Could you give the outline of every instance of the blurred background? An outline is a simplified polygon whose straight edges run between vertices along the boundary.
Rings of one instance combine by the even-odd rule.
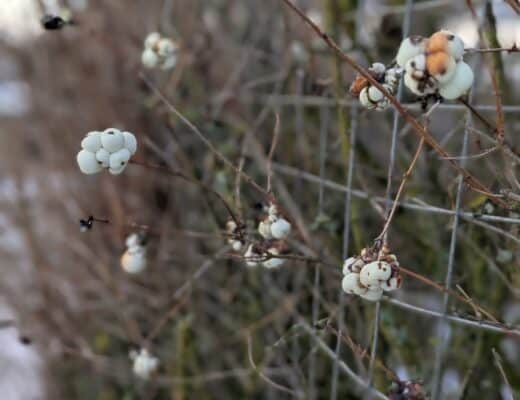
[[[361,399],[368,394],[334,360],[342,360],[356,375],[388,396],[393,381],[418,380],[429,399],[510,399],[520,396],[520,337],[463,322],[489,318],[451,297],[445,311],[460,321],[442,322],[443,292],[410,277],[379,306],[340,293],[342,259],[371,244],[383,226],[388,172],[393,198],[419,140],[390,107],[386,112],[364,111],[347,92],[354,75],[281,0],[1,0],[0,5],[0,387],[1,400],[80,399]],[[402,265],[434,281],[444,283],[448,266],[453,268],[452,289],[456,285],[503,323],[520,327],[520,218],[517,199],[510,211],[492,206],[483,195],[463,189],[459,209],[456,204],[458,179],[452,168],[429,149],[423,150],[389,233],[390,246]],[[376,61],[390,64],[405,33],[428,36],[440,28],[449,28],[464,39],[466,47],[487,47],[479,41],[479,27],[492,47],[509,47],[520,43],[519,5],[516,1],[415,1],[295,0],[347,53],[365,67]],[[280,117],[280,134],[273,160],[273,192],[297,228],[288,243],[292,254],[321,258],[323,263],[288,259],[280,269],[249,268],[229,253],[223,231],[228,216],[221,202],[198,186],[134,163],[121,175],[82,175],[74,161],[86,132],[114,127],[135,132],[140,145],[135,160],[178,169],[218,191],[232,206],[240,209],[253,236],[262,198],[246,181],[237,186],[236,176],[145,83],[143,76],[207,137],[218,151],[265,188],[267,155],[272,141],[276,112]],[[471,101],[484,117],[494,122],[497,116],[489,71],[495,72],[501,92],[506,140],[513,149],[519,148],[520,53],[467,54],[476,77]],[[478,119],[471,120],[462,104],[442,104],[430,114],[430,131],[450,154],[460,155],[466,128],[470,156],[493,146]],[[505,189],[519,194],[517,161],[497,151],[465,160],[468,169],[495,192]],[[144,37],[154,30],[181,44],[178,63],[171,71],[144,70],[140,62]],[[142,230],[148,234],[148,270],[137,277],[126,274],[118,264],[127,234]],[[148,382],[134,377],[128,351],[145,346],[161,361],[158,374]],[[75,24],[53,31],[43,30],[40,20],[44,14],[71,15]],[[80,233],[79,220],[90,215],[111,221]],[[402,99],[417,118],[422,112],[416,99],[404,90]],[[398,140],[392,152],[392,132]],[[338,343],[337,328],[345,335]]]

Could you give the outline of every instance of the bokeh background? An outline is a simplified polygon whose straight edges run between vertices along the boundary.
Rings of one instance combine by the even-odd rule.
[[[455,322],[446,323],[426,311],[443,312],[443,293],[417,280],[406,278],[402,288],[378,306],[340,294],[341,260],[369,245],[382,228],[389,163],[395,161],[391,182],[393,196],[418,144],[417,136],[390,109],[380,113],[364,111],[347,93],[354,74],[279,0],[1,0],[0,5],[0,341],[0,396],[3,400],[70,399],[360,399],[367,394],[341,370],[336,374],[334,358],[344,361],[362,380],[372,375],[373,386],[387,394],[393,379],[382,363],[402,380],[421,380],[425,393],[433,394],[437,371],[442,399],[511,399],[520,396],[520,337]],[[428,149],[423,150],[389,234],[390,246],[404,266],[442,284],[449,264],[454,268],[452,281],[499,320],[512,326],[520,324],[520,266],[518,202],[511,212],[489,205],[482,196],[463,189],[459,211],[465,212],[454,222],[458,178],[446,162]],[[273,191],[298,229],[290,241],[291,253],[324,259],[324,264],[289,260],[280,270],[248,269],[241,260],[230,258],[222,232],[227,216],[222,204],[200,187],[159,172],[131,164],[121,176],[81,174],[74,160],[82,138],[89,131],[115,127],[135,132],[140,143],[136,159],[181,170],[215,189],[236,207],[236,177],[144,83],[142,73],[184,116],[194,123],[223,155],[265,187],[267,160],[277,113],[280,117],[280,136],[273,161]],[[514,12],[514,1],[471,1],[478,15],[474,19],[466,1],[404,1],[303,0],[296,2],[356,60],[366,66],[375,61],[390,64],[405,31],[427,36],[439,28],[451,28],[470,47],[484,47],[479,41],[477,27],[483,28],[490,45],[508,47],[520,42],[520,17]],[[472,102],[486,118],[495,122],[496,112],[488,66],[498,78],[504,107],[506,141],[518,149],[520,122],[520,55],[504,52],[485,58],[480,53],[466,56],[476,73]],[[430,116],[430,131],[451,154],[460,154],[466,127],[469,155],[493,146],[482,132],[487,129],[457,103],[441,104]],[[515,178],[520,171],[511,159],[498,151],[466,160],[467,168],[496,192],[505,189],[518,193]],[[170,72],[144,70],[140,64],[143,39],[154,30],[178,40],[182,48],[177,66]],[[127,275],[118,266],[126,235],[138,230],[133,224],[148,226],[150,263],[147,272],[137,277]],[[161,361],[160,373],[148,383],[133,377],[129,351],[146,344]],[[241,207],[252,233],[260,195],[243,181],[240,186]],[[76,23],[58,31],[43,31],[39,21],[43,14],[70,12]],[[465,321],[484,318],[468,305],[451,299],[446,312]],[[110,224],[95,223],[92,230],[81,234],[78,221],[90,215],[110,220]],[[368,352],[355,351],[333,333],[337,327]],[[377,320],[377,348],[373,375],[368,361]],[[405,91],[402,99],[417,117],[421,112],[418,102]],[[390,152],[393,129],[397,139],[396,151]],[[167,315],[152,341],[145,341]]]

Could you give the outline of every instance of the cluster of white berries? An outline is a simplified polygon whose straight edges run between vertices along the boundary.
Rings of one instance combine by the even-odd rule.
[[[246,244],[247,246],[243,255],[245,263],[249,267],[253,267],[262,266],[269,269],[280,267],[285,262],[285,258],[277,257],[287,252],[287,245],[285,240],[289,235],[291,231],[291,225],[281,214],[278,208],[273,201],[263,208],[266,215],[260,220],[257,230],[262,238],[260,242],[247,244],[247,239],[244,236],[243,230],[246,226],[238,226],[236,221],[230,219],[226,224],[226,228],[227,242],[235,252],[241,252]]]
[[[156,372],[159,366],[159,359],[156,357],[150,354],[146,348],[142,348],[139,352],[134,350],[130,352],[130,358],[133,362],[133,370],[134,374],[142,379],[147,380]]]
[[[117,175],[123,172],[130,158],[137,151],[137,141],[134,135],[129,132],[123,132],[114,128],[109,128],[102,132],[98,131],[89,132],[81,142],[82,149],[77,155],[77,162],[81,171],[86,174],[94,174],[99,172],[105,168],[107,168],[111,174]]]
[[[375,252],[370,249],[363,249],[360,256],[351,257],[344,261],[342,287],[347,294],[354,294],[370,301],[379,301],[384,291],[392,291],[398,289],[401,284],[401,278],[399,272],[399,264],[395,255],[389,253],[388,249],[384,248],[379,252]]]
[[[259,233],[265,240],[262,246],[251,244],[248,247],[244,256],[246,259],[246,265],[250,267],[261,265],[266,268],[277,268],[284,264],[285,259],[276,257],[284,252],[286,245],[284,240],[288,237],[291,231],[291,225],[281,214],[276,204],[272,202],[267,206],[267,215],[261,219],[257,228]]]
[[[354,97],[358,97],[362,106],[370,110],[374,109],[380,111],[385,110],[390,104],[389,99],[376,87],[371,85],[366,78],[361,75],[357,75],[350,88],[350,92]],[[386,68],[384,64],[378,62],[373,64],[368,70],[372,77],[377,81],[392,95],[396,93],[400,78],[400,70],[397,68]]]
[[[145,238],[143,234],[134,233],[128,236],[125,243],[127,248],[121,257],[121,266],[126,273],[133,274],[138,274],[145,270],[147,265],[147,250],[145,242]]]
[[[472,86],[474,79],[473,70],[463,61],[464,43],[461,38],[446,30],[441,30],[426,38],[419,36],[412,36],[405,39],[401,44],[396,57],[396,62],[399,67],[404,68],[404,83],[409,90],[419,96],[424,96],[437,93],[447,100],[454,100],[465,94]]]
[[[260,222],[258,226],[258,231],[264,239],[286,239],[291,231],[291,224],[285,219],[281,216],[277,206],[273,203],[270,203],[267,209],[267,215]]]
[[[163,70],[171,69],[176,65],[179,46],[171,39],[162,36],[157,31],[149,34],[144,41],[144,49],[141,58],[143,65],[147,68],[159,68]]]

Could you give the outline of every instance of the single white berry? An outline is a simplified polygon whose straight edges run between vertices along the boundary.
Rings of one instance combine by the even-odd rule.
[[[270,248],[266,251],[269,252],[263,256],[265,257],[269,257],[269,258],[263,261],[262,264],[265,268],[270,268],[268,269],[276,268],[280,267],[285,261],[286,260],[282,258],[272,257],[280,254],[279,250],[276,248]]]
[[[104,148],[100,148],[96,153],[95,155],[97,160],[103,168],[108,168],[109,166],[110,153],[106,150]]]
[[[362,259],[355,257],[349,257],[351,258],[347,258],[344,262],[342,271],[344,275],[348,274],[349,273],[359,273],[364,265],[364,263]]]
[[[266,239],[270,239],[273,237],[271,231],[271,223],[268,218],[266,218],[260,222],[258,226],[258,231],[261,236]]]
[[[176,46],[174,42],[171,39],[167,38],[162,38],[158,41],[157,46],[157,51],[158,55],[162,57],[166,57],[170,55],[176,50]]]
[[[352,294],[361,295],[367,292],[368,289],[362,285],[359,278],[359,274],[355,273],[349,273],[344,276],[342,280],[342,289],[348,294]]]
[[[359,100],[361,104],[361,105],[370,110],[370,109],[374,109],[376,106],[370,99],[368,93],[368,87],[366,87],[362,89],[359,96]]]
[[[381,261],[375,261],[365,265],[362,269],[360,273],[360,280],[362,284],[370,289],[380,287],[381,282],[389,279],[391,275],[392,271],[391,267],[387,262]]]
[[[136,233],[132,233],[126,238],[125,243],[126,247],[129,248],[137,247],[141,246],[141,239],[140,235]]]
[[[393,277],[388,280],[381,283],[381,289],[385,291],[393,291],[399,288],[400,284],[400,278],[396,277]]]
[[[116,152],[120,150],[124,147],[124,136],[122,132],[117,129],[113,128],[109,128],[104,131],[101,135],[101,143],[104,149],[111,153]]]
[[[423,53],[411,58],[405,65],[405,73],[409,74],[416,79],[421,79],[425,76],[426,70],[426,57]]]
[[[126,132],[123,132],[124,138],[124,147],[133,155],[136,153],[137,149],[137,141],[136,136],[129,132],[124,131]]]
[[[462,60],[462,59],[464,52],[464,43],[462,39],[458,36],[454,35],[454,38],[450,40],[449,38],[448,43],[448,51],[452,57],[453,57],[458,61]]]
[[[377,289],[373,289],[367,290],[364,294],[360,294],[361,297],[367,300],[372,301],[378,301],[381,299],[383,292],[383,290],[379,288],[375,288]]]
[[[382,76],[385,73],[386,69],[385,65],[381,63],[377,62],[375,63],[373,63],[369,69],[371,71],[378,75]]]
[[[172,54],[164,59],[160,67],[162,70],[166,70],[171,69],[176,66],[177,60],[177,56],[174,54]]]
[[[124,168],[127,164],[130,157],[131,156],[130,151],[125,148],[123,148],[120,150],[115,152],[110,155],[109,164],[110,169],[118,171],[120,168]]]
[[[157,47],[156,46],[161,38],[161,35],[157,32],[151,32],[153,33],[149,33],[145,39],[144,44],[145,48],[151,49],[155,47]]]
[[[142,53],[141,57],[141,61],[143,65],[147,68],[156,68],[159,63],[159,57],[157,53],[152,49],[150,48],[146,48]]]
[[[472,70],[470,66],[462,61],[457,64],[453,78],[448,82],[442,85],[439,90],[439,94],[444,98],[448,100],[453,100],[458,98],[465,94],[471,87],[473,83],[474,79],[474,75]]]
[[[139,353],[131,353],[130,357],[133,359],[133,371],[135,375],[141,378],[146,380],[150,378],[157,370],[159,366],[159,360],[147,351],[149,350],[142,348]]]
[[[288,237],[291,231],[291,225],[288,221],[283,218],[278,218],[275,222],[271,224],[271,233],[274,238],[279,239],[284,239]]]
[[[426,47],[427,39],[419,36],[412,36],[407,38],[402,41],[396,56],[396,62],[400,67],[404,67],[407,62],[414,57],[420,54],[424,53]]]
[[[239,240],[230,240],[230,242],[229,242],[232,248],[235,252],[239,252],[242,248],[243,247],[243,243]]]
[[[372,86],[370,86],[368,90],[368,97],[371,101],[376,103],[380,101],[384,98],[384,94],[376,87]]]
[[[80,169],[84,174],[93,174],[97,173],[102,170],[102,166],[98,162],[94,153],[86,150],[81,150],[77,155],[77,162]]]
[[[101,147],[101,132],[98,132],[94,131],[96,132],[91,132],[87,134],[83,140],[82,139],[81,146],[82,148],[89,151],[93,153],[97,152]]]
[[[146,269],[147,264],[146,249],[143,247],[136,247],[131,249],[127,249],[124,253],[121,258],[121,266],[126,273],[133,274],[138,274],[142,272]]]
[[[247,249],[244,255],[245,262],[248,267],[257,267],[261,259],[261,257],[254,249],[254,245],[250,244]]]

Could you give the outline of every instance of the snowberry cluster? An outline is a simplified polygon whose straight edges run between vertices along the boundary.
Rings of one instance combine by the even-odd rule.
[[[114,128],[109,128],[102,132],[98,131],[89,132],[81,142],[82,149],[77,155],[77,162],[81,171],[86,174],[94,174],[99,172],[106,167],[111,174],[117,175],[123,172],[130,158],[137,151],[137,141],[134,135],[129,132],[123,132]]]
[[[441,30],[426,38],[419,36],[412,36],[405,39],[401,44],[396,57],[396,62],[399,67],[404,68],[404,83],[409,90],[419,96],[424,96],[437,93],[444,98],[450,100],[457,99],[466,93],[473,84],[474,74],[468,64],[463,61],[464,43],[461,38],[446,30]]]
[[[401,278],[399,274],[399,264],[395,255],[391,254],[385,247],[382,251],[376,252],[370,249],[363,249],[360,256],[352,257],[345,260],[343,267],[343,274],[342,287],[345,292],[349,294],[355,294],[367,300],[374,301],[378,301],[381,297],[384,291],[393,291],[400,287],[401,282]]]
[[[127,248],[121,257],[121,266],[126,273],[133,274],[138,274],[145,270],[147,265],[147,251],[145,237],[143,234],[134,233],[127,237],[125,244]]]
[[[267,214],[260,222],[258,226],[258,231],[263,238],[268,239],[283,239],[287,238],[291,231],[291,224],[285,219],[281,215],[275,203],[270,203],[267,209]]]
[[[242,252],[247,243],[247,246],[243,254],[245,262],[248,267],[253,267],[262,266],[266,268],[276,268],[281,266],[285,262],[284,258],[277,257],[287,252],[288,248],[285,240],[289,235],[291,231],[291,225],[281,214],[275,202],[270,202],[267,206],[263,206],[263,211],[264,215],[260,219],[257,229],[262,239],[254,243],[248,241],[244,231],[245,225],[239,227],[236,221],[231,219],[226,224],[226,228],[227,242],[235,252]]]
[[[133,362],[133,371],[135,375],[147,381],[157,370],[159,366],[159,359],[149,353],[148,349],[142,348],[139,352],[134,350],[130,352],[130,358]]]
[[[355,79],[350,88],[350,92],[354,97],[358,97],[361,105],[370,110],[374,109],[380,111],[385,110],[390,104],[389,99],[377,88],[371,85],[366,78],[359,74],[358,74]],[[381,84],[386,90],[392,94],[396,93],[400,78],[400,72],[398,68],[386,68],[384,64],[378,62],[373,64],[368,70],[372,77]]]
[[[149,34],[144,41],[144,48],[141,59],[143,65],[147,68],[158,68],[165,70],[173,68],[177,62],[177,55],[179,47],[172,39],[163,37],[157,31]]]

